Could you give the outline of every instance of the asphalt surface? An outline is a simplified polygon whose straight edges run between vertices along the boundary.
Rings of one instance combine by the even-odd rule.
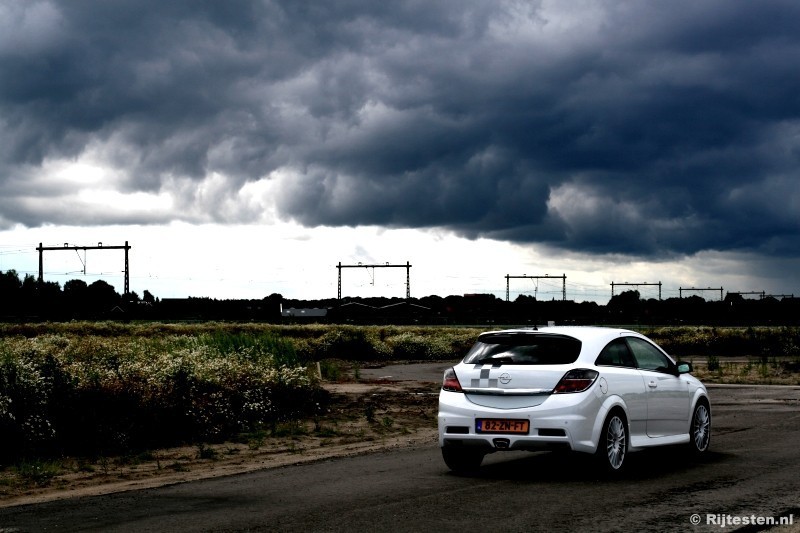
[[[364,380],[411,381],[426,383],[441,383],[444,371],[448,368],[453,366],[457,361],[450,363],[435,362],[431,363],[399,364],[386,365],[375,368],[364,368],[359,370],[360,378]]]
[[[444,465],[435,444],[415,449],[390,451],[152,489],[0,509],[0,532],[25,531],[491,531],[762,531],[768,527],[751,523],[792,516],[794,530],[800,529],[800,387],[756,387],[729,386],[711,388],[713,418],[711,453],[697,461],[676,450],[656,450],[629,455],[628,471],[619,479],[608,479],[598,474],[584,455],[518,452],[489,455],[477,475],[462,477],[451,474]]]

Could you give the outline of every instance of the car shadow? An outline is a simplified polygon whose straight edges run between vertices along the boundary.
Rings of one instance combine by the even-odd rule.
[[[572,481],[580,482],[601,480],[612,481],[629,481],[653,479],[676,474],[730,460],[733,455],[711,450],[701,456],[697,456],[680,448],[665,447],[645,450],[628,454],[622,471],[612,473],[608,472],[597,463],[594,457],[588,454],[567,452],[500,452],[488,455],[479,469],[470,472],[451,475],[471,478],[536,482],[549,481],[557,482]]]

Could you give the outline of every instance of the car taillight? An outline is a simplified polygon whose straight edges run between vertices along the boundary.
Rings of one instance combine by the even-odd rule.
[[[586,391],[594,382],[599,374],[597,371],[588,369],[573,369],[566,373],[555,387],[554,393],[576,393]]]
[[[446,391],[455,392],[463,392],[459,381],[453,368],[449,368],[444,372],[443,380],[442,389]]]

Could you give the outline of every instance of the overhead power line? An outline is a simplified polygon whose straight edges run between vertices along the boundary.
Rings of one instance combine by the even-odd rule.
[[[636,286],[634,287],[643,286],[658,286],[659,301],[662,299],[662,284],[660,281],[656,283],[651,282],[633,283],[619,283],[611,282],[611,297],[613,298],[615,295],[615,287],[618,286]]]
[[[355,265],[343,265],[340,261],[336,267],[338,271],[338,288],[337,299],[342,300],[342,268],[361,268],[372,269],[372,278],[374,284],[374,268],[406,268],[406,298],[410,300],[410,270],[411,266],[409,261],[404,265],[398,264],[394,265],[389,263],[381,264],[365,264],[359,263]]]
[[[566,301],[566,275],[564,274],[560,276],[538,275],[515,275],[513,276],[508,274],[505,276],[506,280],[506,302],[510,301],[510,279],[561,279],[562,281],[562,301]]]
[[[44,270],[43,251],[68,250],[72,250],[76,251],[81,250],[85,251],[90,250],[114,250],[123,249],[125,253],[124,262],[124,295],[130,294],[129,252],[131,247],[126,240],[123,246],[103,246],[102,241],[95,246],[77,246],[66,243],[61,247],[46,247],[39,243],[37,250],[39,253],[39,269],[38,280],[41,284],[44,280]],[[85,275],[86,270],[85,261],[82,261]]]

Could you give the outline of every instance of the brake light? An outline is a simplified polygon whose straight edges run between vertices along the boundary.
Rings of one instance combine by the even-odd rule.
[[[592,385],[599,375],[598,371],[587,369],[573,369],[566,373],[555,387],[554,393],[576,393],[585,391]]]
[[[444,372],[443,380],[442,389],[446,391],[453,392],[463,392],[459,381],[456,375],[455,370],[451,367]]]

